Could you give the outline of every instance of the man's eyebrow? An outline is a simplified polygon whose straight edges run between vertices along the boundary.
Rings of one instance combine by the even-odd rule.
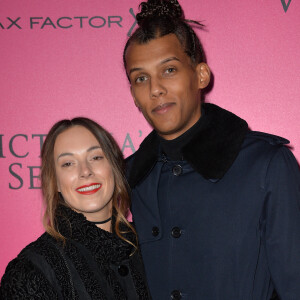
[[[74,154],[70,152],[64,152],[66,153],[61,153],[57,158],[57,160],[62,157],[67,156],[73,156]],[[91,147],[86,151],[89,152],[96,149],[101,149],[101,147],[99,146],[93,146]]]
[[[160,62],[160,64],[164,64],[173,60],[179,61],[180,63],[180,61],[177,57],[173,56],[175,57],[171,57],[167,58]]]
[[[173,56],[174,57],[170,57],[163,60],[159,63],[161,65],[174,60],[181,62],[180,61],[177,57]],[[143,70],[143,68],[137,67],[138,68],[134,68],[130,69],[129,74],[129,75],[134,72]]]
[[[143,70],[141,69],[143,68],[132,68],[131,70],[130,68],[129,75],[134,72],[139,71]]]

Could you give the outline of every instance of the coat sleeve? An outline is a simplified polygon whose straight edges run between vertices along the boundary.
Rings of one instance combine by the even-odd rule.
[[[273,282],[281,300],[293,300],[300,299],[300,175],[299,166],[291,151],[287,148],[282,146],[277,149],[270,162],[266,176],[265,185],[266,193],[265,244],[269,268]]]
[[[1,282],[0,291],[0,299],[10,300],[33,299],[58,299],[57,294],[39,269],[36,267],[27,259],[25,257],[19,256],[10,262],[7,267],[5,273],[2,278]]]

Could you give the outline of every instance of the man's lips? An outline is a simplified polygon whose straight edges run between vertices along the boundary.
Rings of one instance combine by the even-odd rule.
[[[165,103],[157,106],[151,111],[154,113],[159,114],[163,114],[167,112],[174,104],[175,106],[175,103],[169,102],[170,103]]]
[[[77,188],[76,191],[81,194],[88,195],[96,193],[102,186],[102,184],[98,183],[92,183],[89,185],[85,185]]]

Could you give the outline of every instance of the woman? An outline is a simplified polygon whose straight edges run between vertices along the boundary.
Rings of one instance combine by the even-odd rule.
[[[76,118],[72,120],[63,120],[55,124],[51,129],[42,148],[42,164],[41,175],[42,189],[45,205],[44,224],[46,231],[41,237],[21,251],[17,258],[10,262],[2,279],[0,294],[0,299],[141,299],[150,299],[140,255],[137,249],[137,242],[135,230],[126,218],[129,208],[129,199],[126,182],[123,171],[123,156],[112,136],[95,122],[86,118]]]

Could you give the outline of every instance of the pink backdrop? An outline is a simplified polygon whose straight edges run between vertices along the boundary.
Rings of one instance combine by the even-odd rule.
[[[135,21],[130,9],[136,13],[139,0],[98,0],[46,1],[2,0],[1,4],[0,21],[0,80],[1,84],[0,95],[1,106],[0,113],[0,188],[2,192],[0,216],[0,277],[8,262],[17,255],[24,246],[38,237],[43,231],[41,224],[41,196],[38,182],[40,141],[55,121],[80,115],[93,118],[112,132],[127,156],[137,149],[140,143],[150,130],[142,116],[136,109],[130,96],[129,87],[122,65],[122,50],[128,34]],[[199,33],[207,53],[208,62],[214,74],[214,87],[207,97],[207,101],[220,105],[246,119],[252,129],[280,135],[290,139],[295,156],[300,159],[299,115],[300,81],[300,2],[295,0],[216,1],[181,0],[187,18],[201,20],[206,24],[206,30]]]

